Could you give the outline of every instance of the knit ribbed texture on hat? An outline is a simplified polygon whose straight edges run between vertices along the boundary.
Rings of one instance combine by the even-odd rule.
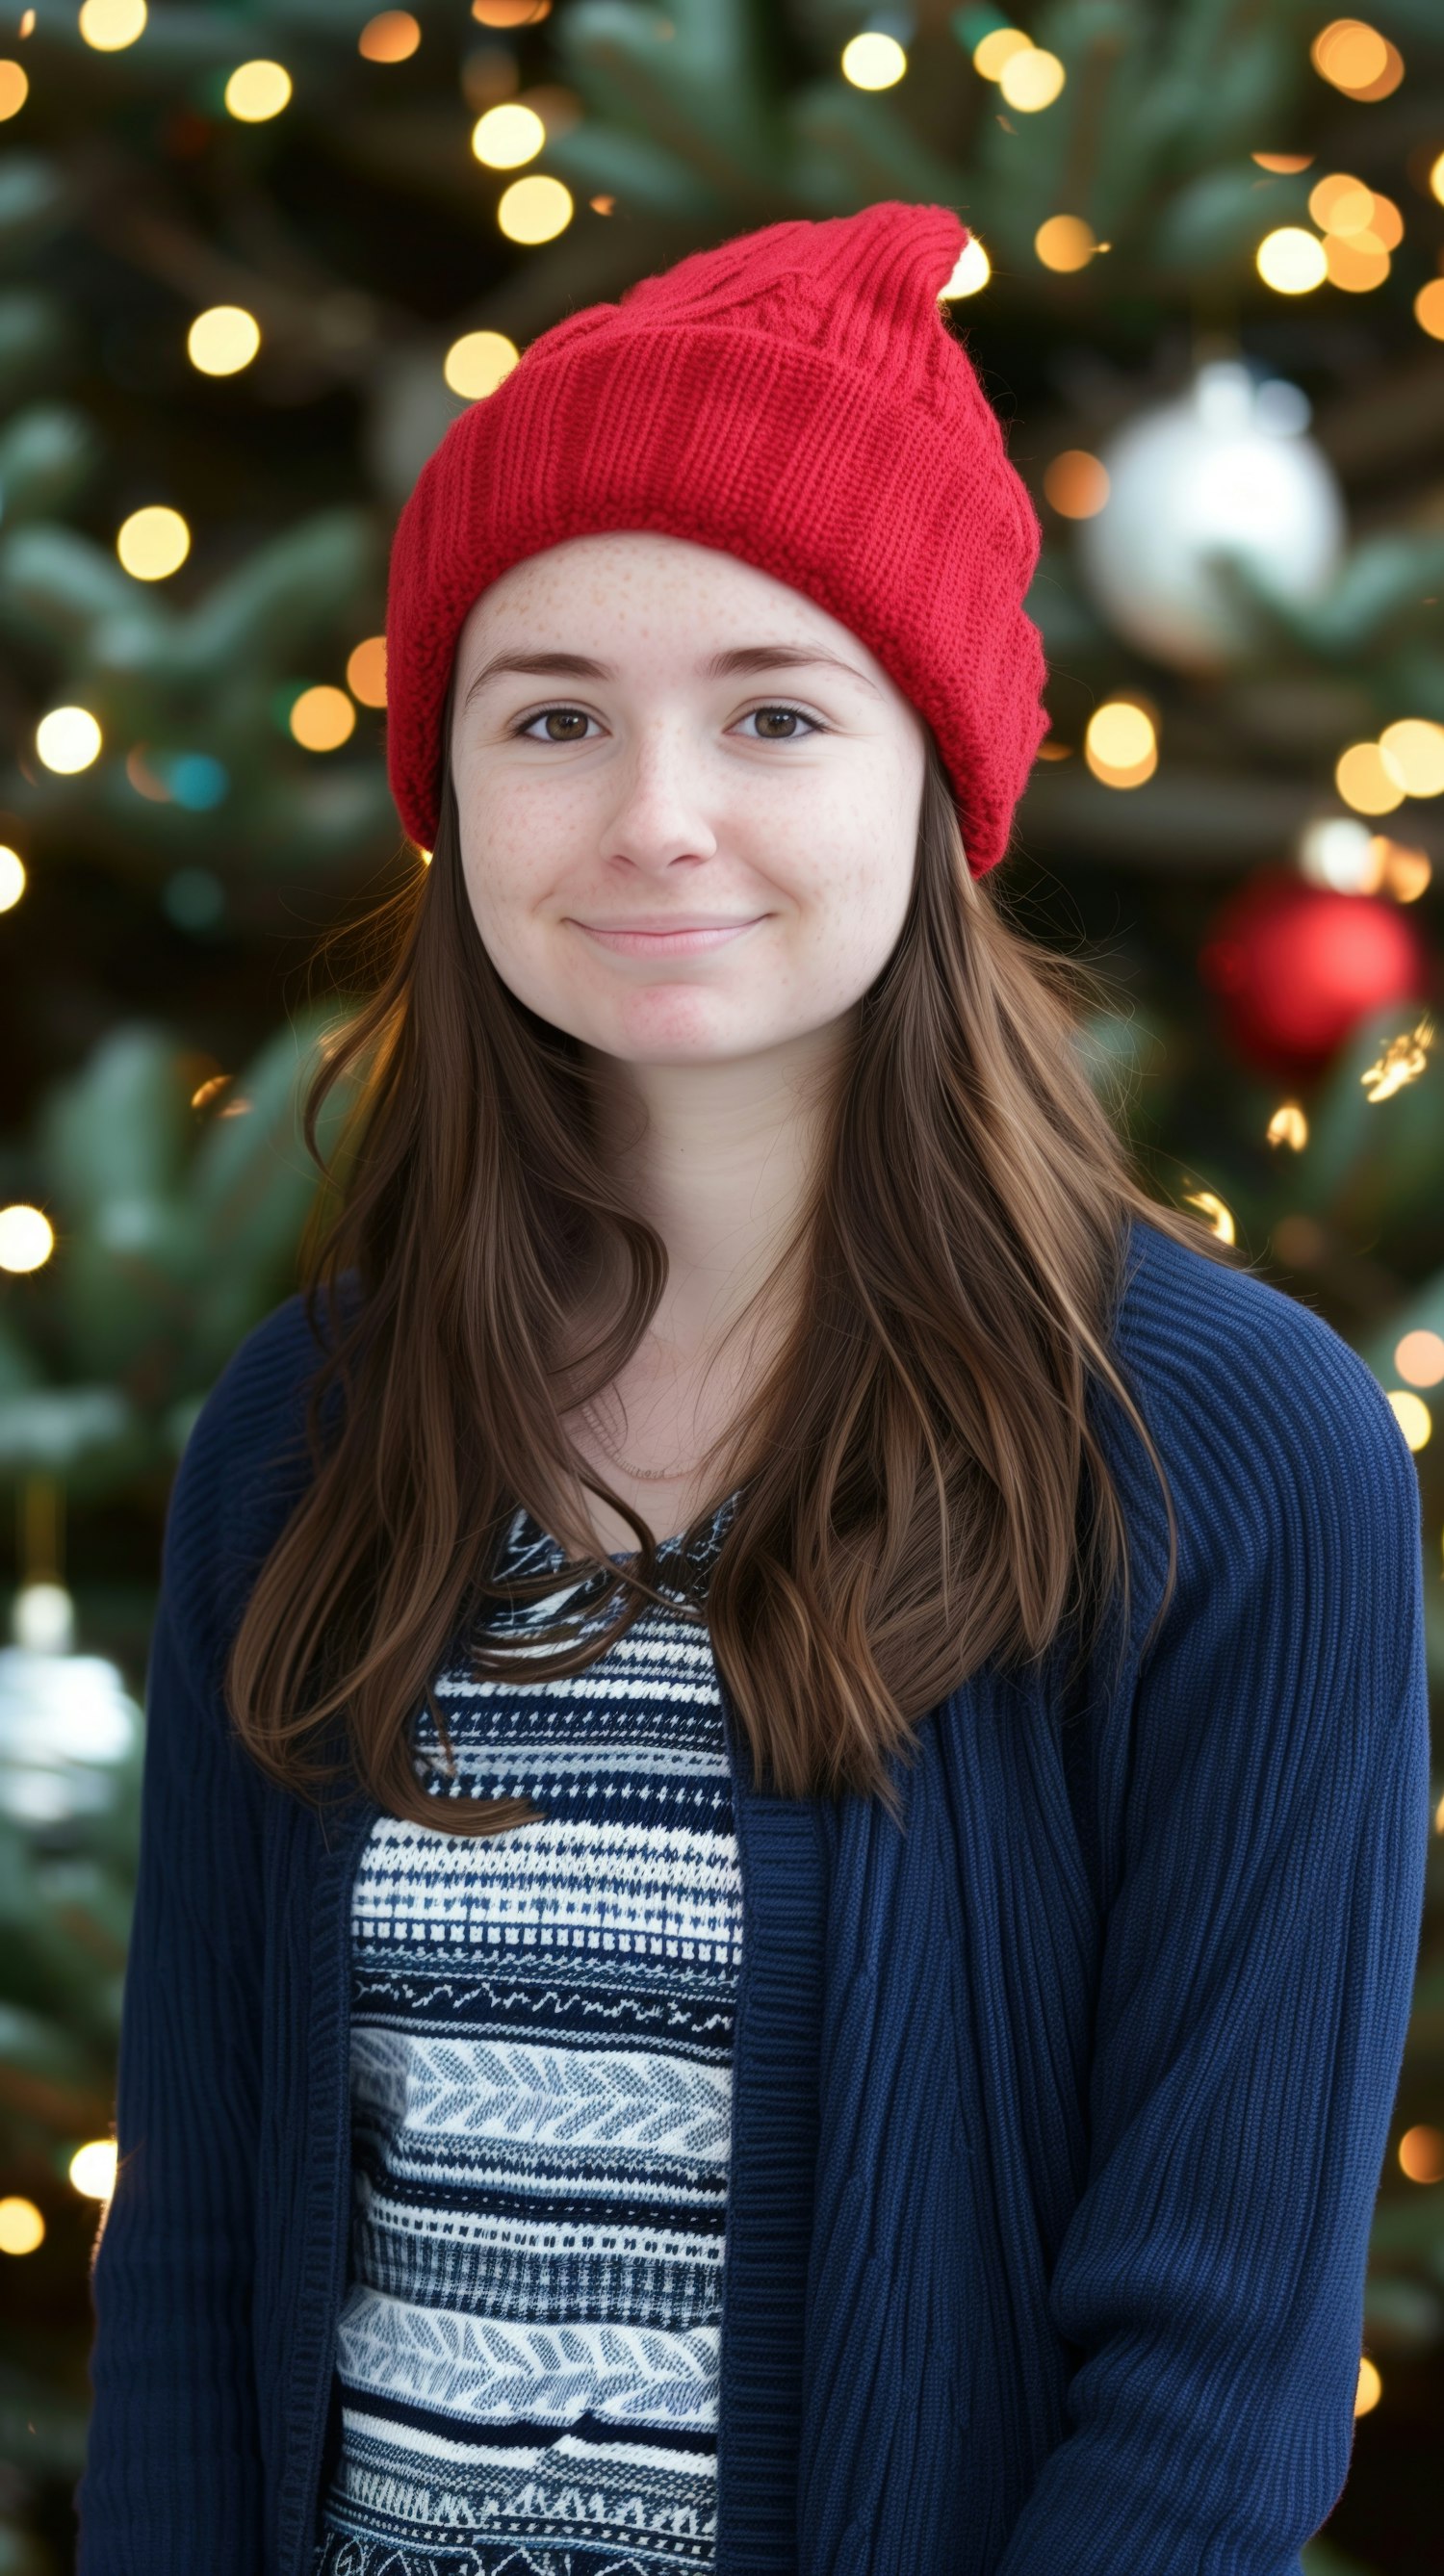
[[[459,631],[476,599],[515,562],[583,534],[646,528],[725,550],[805,594],[859,637],[932,727],[954,788],[971,872],[978,877],[1000,860],[1048,717],[1040,701],[1045,674],[1041,638],[1023,606],[1042,535],[1027,489],[1008,460],[1001,425],[938,301],[970,236],[950,209],[883,202],[847,218],[787,221],[703,251],[542,333],[496,390],[455,420],[419,477],[394,533],[387,614],[389,772],[403,826],[421,846],[434,846],[439,804],[441,715]]]

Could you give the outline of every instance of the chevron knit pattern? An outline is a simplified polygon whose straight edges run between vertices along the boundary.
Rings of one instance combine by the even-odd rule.
[[[740,1882],[725,1738],[706,1628],[651,1608],[593,1666],[574,1678],[513,1686],[448,1669],[434,1686],[458,1760],[455,1784],[434,1776],[442,1746],[429,1710],[415,1720],[416,1757],[437,1795],[528,1793],[547,1809],[547,1821],[478,1841],[379,1816],[363,1848],[351,1896],[352,2243],[349,2285],[338,2325],[343,2444],[324,2509],[313,2576],[643,2576],[713,2564],[721,2292],[730,2134],[733,2015],[741,1936]],[[510,1525],[505,1571],[563,1567],[563,1553],[523,1510]],[[584,1613],[598,1578],[585,1576],[497,1622],[513,1638],[569,1602]],[[720,1506],[700,1558],[715,1553],[730,1505]]]

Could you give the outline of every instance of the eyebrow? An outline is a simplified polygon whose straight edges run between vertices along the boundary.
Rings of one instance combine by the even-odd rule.
[[[699,676],[709,680],[762,673],[771,670],[830,667],[852,677],[876,695],[881,695],[873,681],[857,667],[822,649],[781,644],[734,647],[720,652],[699,666]],[[493,678],[509,673],[559,678],[610,680],[616,676],[615,667],[578,654],[561,651],[502,653],[491,657],[472,679],[463,701],[464,709]]]

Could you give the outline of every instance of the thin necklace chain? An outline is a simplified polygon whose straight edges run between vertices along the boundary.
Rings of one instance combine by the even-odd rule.
[[[642,1481],[675,1481],[682,1475],[695,1475],[700,1461],[685,1469],[652,1470],[635,1465],[621,1457],[607,1437],[592,1402],[588,1398],[580,1408],[609,1458],[626,1473]]]

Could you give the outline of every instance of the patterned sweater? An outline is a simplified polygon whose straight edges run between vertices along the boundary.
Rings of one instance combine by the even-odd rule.
[[[580,1676],[518,1685],[474,1677],[463,1660],[436,1679],[459,1776],[437,1776],[443,1748],[428,1708],[413,1723],[418,1765],[435,1795],[529,1793],[548,1818],[481,1841],[379,1815],[361,1852],[351,1894],[352,2229],[349,2278],[337,2334],[343,2446],[325,2500],[314,2576],[616,2576],[711,2566],[715,2528],[718,2373],[734,2007],[741,1942],[740,1882],[725,1734],[706,1627],[652,1606]],[[568,1603],[594,1628],[595,1574],[494,1616],[492,1633],[518,1637]],[[519,1575],[565,1564],[562,1551],[523,1510],[510,1525],[501,1571]],[[676,1597],[675,1538],[660,1549],[659,1588]],[[701,1545],[701,1566],[716,1552],[730,1506],[722,1505]]]

